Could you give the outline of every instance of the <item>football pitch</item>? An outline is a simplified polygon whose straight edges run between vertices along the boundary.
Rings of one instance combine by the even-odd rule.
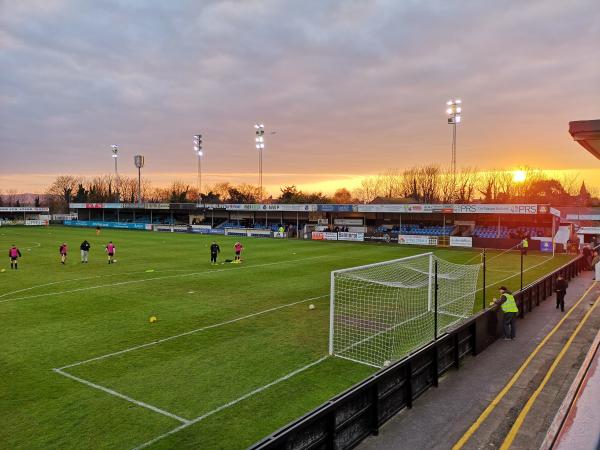
[[[244,238],[243,264],[220,263],[233,258],[233,245],[239,238],[104,229],[98,237],[94,229],[72,229],[58,226],[48,228],[0,227],[0,249],[5,255],[0,280],[0,448],[107,449],[166,448],[240,449],[248,446],[373,373],[377,369],[327,355],[329,323],[329,289],[330,271],[432,251],[424,248],[399,245]],[[488,251],[488,299],[495,295],[499,282],[517,291],[519,284],[519,254]],[[531,252],[525,258],[524,282],[532,281],[569,261],[567,256]],[[478,249],[434,249],[437,256],[455,263],[479,263]],[[11,270],[5,253],[14,242],[23,254],[17,271]],[[79,244],[86,238],[91,244],[89,264],[79,263]],[[214,238],[221,246],[218,266],[209,264],[209,247]],[[108,265],[104,249],[109,240],[115,242],[117,263]],[[70,246],[67,264],[61,265],[57,247],[64,241]],[[155,324],[148,321],[152,315],[159,319]]]

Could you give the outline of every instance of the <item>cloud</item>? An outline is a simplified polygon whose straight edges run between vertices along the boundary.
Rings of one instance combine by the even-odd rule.
[[[0,143],[0,173],[107,172],[110,168],[109,144],[119,143],[126,166],[135,153],[144,153],[149,171],[184,173],[193,162],[191,136],[199,131],[205,135],[206,166],[215,173],[252,172],[256,166],[252,124],[259,119],[278,134],[267,138],[264,170],[283,173],[372,173],[429,162],[445,163],[449,158],[449,127],[445,124],[444,103],[448,97],[461,96],[465,103],[464,121],[459,130],[459,165],[490,167],[527,165],[552,168],[584,167],[594,161],[572,141],[566,132],[568,120],[599,117],[600,30],[594,0],[508,2],[374,1],[242,1],[173,2],[119,1],[87,2],[53,1],[3,2],[0,6]]]

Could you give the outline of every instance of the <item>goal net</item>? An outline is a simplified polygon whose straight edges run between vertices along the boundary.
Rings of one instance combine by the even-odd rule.
[[[479,273],[480,264],[469,265],[457,264],[444,260],[430,252],[400,259],[335,271],[331,272],[330,331],[329,352],[334,355],[376,367],[381,367],[401,358],[428,343],[456,323],[472,315]],[[437,331],[435,328],[437,313]]]

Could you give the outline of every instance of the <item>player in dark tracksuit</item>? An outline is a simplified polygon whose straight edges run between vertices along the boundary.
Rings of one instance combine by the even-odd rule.
[[[219,252],[220,254],[220,248],[219,246],[214,240],[210,248],[211,256],[211,264],[217,264],[217,256]]]

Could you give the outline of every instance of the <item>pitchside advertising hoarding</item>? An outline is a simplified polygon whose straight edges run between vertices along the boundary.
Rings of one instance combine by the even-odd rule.
[[[315,231],[311,233],[311,239],[314,240],[338,240],[338,233],[332,232],[321,232]]]
[[[360,232],[339,232],[338,235],[338,240],[345,241],[351,241],[360,242],[364,241],[364,233]]]
[[[43,226],[48,225],[48,220],[32,220],[28,219],[27,221],[26,219],[24,224],[27,226]]]
[[[67,226],[93,227],[108,228],[130,229],[143,230],[152,230],[152,224],[138,223],[112,222],[100,221],[93,221],[71,220],[66,220],[62,223]]]
[[[471,237],[459,236],[450,236],[449,243],[450,246],[455,247],[472,247],[473,245],[473,238]]]
[[[323,232],[313,231],[311,234],[311,239],[314,240],[349,241],[361,242],[365,240],[364,233],[360,232]]]
[[[418,245],[429,245],[434,246],[438,245],[438,238],[434,236],[418,235],[398,235],[398,244]]]

